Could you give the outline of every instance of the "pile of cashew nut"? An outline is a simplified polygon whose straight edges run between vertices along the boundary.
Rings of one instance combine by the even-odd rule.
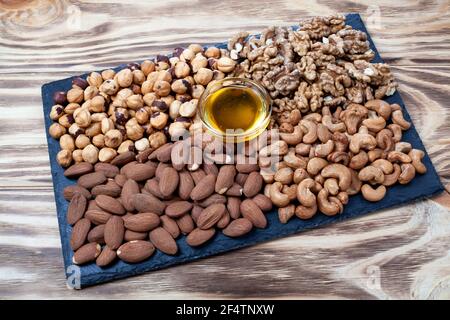
[[[372,202],[379,201],[385,197],[388,187],[397,183],[406,184],[412,181],[416,174],[424,174],[427,170],[422,161],[424,154],[423,150],[413,149],[410,143],[401,141],[403,131],[409,130],[411,123],[404,119],[401,107],[397,104],[390,104],[382,100],[370,100],[364,105],[351,103],[344,109],[339,107],[332,111],[326,106],[318,112],[303,115],[297,110],[286,112],[283,116],[287,130],[279,134],[279,138],[260,150],[259,159],[260,172],[266,184],[264,192],[279,209],[279,219],[283,224],[295,215],[301,219],[309,219],[319,211],[330,216],[343,212],[344,205],[348,203],[349,197],[360,192],[365,199]],[[267,160],[268,156],[275,157],[279,161],[272,165]]]

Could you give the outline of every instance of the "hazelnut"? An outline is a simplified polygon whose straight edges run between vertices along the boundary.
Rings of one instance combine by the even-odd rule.
[[[184,80],[188,81],[191,85],[195,85],[195,81],[193,77],[189,75],[185,77]]]
[[[205,90],[205,87],[202,85],[198,84],[193,86],[192,87],[192,92],[191,90],[192,96],[192,98],[197,99],[199,99],[201,95],[202,95]]]
[[[146,76],[155,70],[155,66],[154,62],[149,60],[146,60],[141,63],[141,69],[145,76]]]
[[[131,71],[140,70],[140,64],[135,62],[131,62],[133,63],[128,63],[127,66],[127,68],[131,70]]]
[[[168,130],[169,134],[172,138],[172,140],[178,140],[179,138],[184,136],[187,132],[187,131],[184,124],[181,122],[174,122],[170,124]]]
[[[179,110],[182,103],[182,102],[178,100],[174,100],[170,105],[169,110],[169,115],[171,119],[176,119],[179,115]]]
[[[133,78],[133,82],[134,84],[141,85],[146,79],[146,77],[142,70],[135,70],[132,72]]]
[[[96,123],[91,123],[91,125],[85,129],[85,135],[92,138],[94,136],[102,133],[101,128],[101,123],[99,122],[94,122]]]
[[[130,87],[134,95],[135,94],[140,94],[142,93],[140,85],[134,84],[132,84],[131,87]]]
[[[176,94],[176,100],[181,101],[179,102],[183,103],[192,99],[192,97],[188,94]]]
[[[101,75],[97,72],[92,72],[87,78],[87,83],[88,81],[89,85],[99,88],[102,84],[103,83],[103,79]]]
[[[105,136],[102,134],[98,134],[93,137],[92,138],[92,144],[99,148],[103,148],[105,144]]]
[[[101,122],[101,130],[104,134],[109,131],[113,129],[114,129],[114,123],[112,119],[110,118],[104,118]]]
[[[49,115],[51,119],[55,121],[59,119],[64,113],[64,109],[63,106],[59,105],[56,105],[52,106],[52,107]]]
[[[82,150],[81,149],[77,149],[72,152],[72,157],[73,161],[75,161],[77,163],[83,162],[82,154]]]
[[[205,68],[200,68],[196,74],[194,76],[194,80],[195,80],[197,84],[205,85],[206,86],[212,79],[213,75],[213,71],[209,69]]]
[[[167,95],[169,96],[161,97],[160,100],[165,103],[167,107],[166,108],[165,110],[167,110],[169,105],[176,99],[171,95]]]
[[[98,160],[99,151],[98,148],[91,144],[89,144],[84,148],[82,152],[82,156],[83,160],[92,164],[95,164]]]
[[[190,44],[188,47],[188,49],[192,51],[193,53],[194,51],[194,54],[200,53],[204,51],[203,47],[199,44]]]
[[[195,52],[189,49],[185,49],[180,56],[180,59],[186,61],[191,61],[195,56]]]
[[[80,128],[78,124],[75,123],[71,125],[68,130],[69,134],[76,138],[76,137],[84,132],[85,131],[81,128]]]
[[[105,69],[107,70],[102,71],[101,75],[104,81],[105,80],[109,80],[114,79],[115,75],[116,74],[114,70],[110,69]]]
[[[64,109],[64,112],[67,114],[73,114],[76,109],[80,108],[80,105],[77,103],[69,103],[69,105],[68,103]]]
[[[156,112],[159,111],[165,111],[168,109],[168,105],[163,101],[161,100],[155,100],[152,104],[151,109]]]
[[[82,89],[80,90],[85,90],[89,85],[87,81],[84,79],[80,77],[77,77],[72,80],[72,86],[75,87]]]
[[[129,88],[123,88],[118,91],[115,97],[113,97],[113,100],[117,100],[117,99],[121,100],[125,100],[132,95],[133,95],[133,91]]]
[[[147,80],[143,82],[141,86],[141,94],[144,95],[153,91],[153,88],[154,82]]]
[[[217,47],[211,46],[213,47],[208,47],[205,52],[205,56],[208,58],[212,58],[219,59],[221,54],[219,49]]]
[[[106,80],[100,85],[99,90],[104,93],[108,95],[113,95],[118,91],[119,87],[118,83],[116,83],[116,81],[112,79],[108,79],[110,80]]]
[[[120,87],[124,88],[128,87],[132,84],[133,80],[133,77],[132,72],[130,69],[126,68],[119,71],[116,76],[117,76],[117,82]]]
[[[123,142],[122,143],[118,148],[117,151],[119,154],[124,153],[130,151],[134,151],[134,142],[130,140],[127,140]]]
[[[225,75],[222,71],[218,70],[214,70],[213,73],[213,78],[211,79],[216,80],[221,80],[225,78]]]
[[[57,139],[61,138],[60,137],[66,133],[66,128],[61,125],[58,123],[53,123],[49,128],[49,134],[52,138]]]
[[[82,149],[91,143],[90,138],[83,134],[79,134],[75,140],[75,145],[77,148]]]
[[[235,67],[236,63],[235,61],[230,58],[226,57],[223,57],[219,59],[217,65],[218,70],[219,70],[226,73],[233,71]]]
[[[170,94],[171,86],[169,82],[162,80],[158,80],[160,81],[155,82],[153,89],[157,95],[162,96],[166,96]]]
[[[53,100],[55,104],[64,105],[68,104],[67,103],[67,96],[66,92],[62,91],[58,91],[53,94]]]
[[[135,110],[136,110],[143,107],[144,103],[142,96],[138,94],[136,94],[129,96],[126,100],[126,104],[128,108]]]
[[[174,67],[178,61],[180,61],[179,57],[174,57],[176,56],[169,58],[169,60],[171,67]]]
[[[96,96],[99,92],[98,88],[94,86],[88,86],[84,91],[84,100],[89,100]]]
[[[182,61],[178,61],[180,62],[176,63],[174,71],[177,78],[183,78],[187,77],[190,73],[190,69],[189,65],[186,62]]]
[[[172,56],[177,57],[179,58],[184,50],[185,49],[181,47],[177,47],[173,49],[173,51]]]
[[[172,91],[173,91],[177,94],[183,94],[187,92],[191,86],[191,84],[186,80],[182,79],[178,79],[173,82],[171,86]]]
[[[114,113],[113,118],[114,121],[119,125],[124,126],[127,121],[129,117],[128,110],[124,108],[117,108]]]
[[[150,147],[150,143],[148,139],[146,138],[142,138],[138,140],[136,140],[134,145],[136,149],[136,150],[140,151],[144,151],[146,149]]]
[[[143,98],[144,103],[148,106],[152,106],[153,102],[157,99],[160,98],[153,92],[151,92],[144,95]]]
[[[170,83],[172,80],[172,75],[171,71],[167,70],[160,70],[162,71],[158,71],[156,81],[160,80],[162,81],[166,81]]]
[[[143,137],[144,131],[144,130],[139,124],[136,118],[132,118],[127,122],[125,126],[126,130],[126,134],[129,139],[133,140],[137,140]]]
[[[195,74],[200,68],[204,68],[208,66],[208,62],[207,58],[200,54],[198,54],[191,62],[192,70]]]
[[[63,150],[67,150],[72,151],[75,149],[75,145],[73,137],[69,134],[65,134],[61,136],[59,141],[60,145],[60,148]]]
[[[139,124],[144,124],[148,122],[149,118],[149,114],[145,108],[141,108],[137,110],[135,116],[136,119]]]
[[[99,113],[95,113],[91,114],[91,121],[94,122],[101,122],[103,119],[108,117],[106,113],[104,112],[97,112]]]
[[[168,115],[165,113],[160,112],[156,112],[152,114],[150,119],[150,123],[153,128],[158,129],[160,130],[164,128],[166,124],[168,119]]]
[[[156,132],[150,135],[148,139],[152,148],[156,149],[163,145],[167,142],[167,138],[165,134],[163,132],[159,131]]]
[[[115,158],[117,154],[117,152],[115,149],[109,148],[103,148],[99,150],[98,159],[101,162],[109,162]]]
[[[197,109],[198,101],[197,99],[193,99],[189,101],[184,103],[180,106],[179,112],[180,116],[185,117],[193,117],[196,113]]]
[[[105,145],[112,148],[117,148],[122,142],[123,137],[121,132],[117,129],[112,129],[105,133]]]
[[[77,123],[81,128],[85,128],[88,127],[91,123],[91,116],[90,112],[87,109],[79,108],[73,114],[76,125]]]
[[[218,67],[218,59],[214,58],[208,58],[208,67],[213,70],[216,70]]]
[[[62,150],[60,151],[59,151],[56,157],[58,164],[63,167],[69,167],[72,162],[72,152],[69,150]]]
[[[89,111],[94,112],[103,112],[105,107],[105,100],[103,96],[99,95],[97,95],[90,100],[90,104]]]
[[[67,101],[70,103],[80,103],[83,101],[84,97],[84,91],[81,89],[77,87],[70,89],[67,93]]]

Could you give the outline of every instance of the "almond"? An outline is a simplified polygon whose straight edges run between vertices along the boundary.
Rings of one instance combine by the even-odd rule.
[[[195,227],[194,222],[192,218],[189,214],[187,214],[175,220],[180,230],[183,234],[187,234],[191,232]]]
[[[79,193],[81,193],[86,199],[90,199],[91,197],[91,193],[85,188],[78,185],[71,185],[64,188],[63,193],[64,198],[68,201],[70,201],[74,195],[74,194]]]
[[[119,168],[116,166],[109,163],[104,163],[100,162],[95,164],[94,169],[97,172],[103,172],[107,178],[114,178],[118,173],[119,175]]]
[[[171,149],[171,161],[173,168],[179,171],[183,169],[187,161],[188,145],[183,142],[185,141],[176,141]],[[183,155],[186,154],[186,157]]]
[[[119,174],[115,176],[114,180],[117,184],[118,185],[121,187],[123,187],[127,180],[128,180],[125,175],[121,174]]]
[[[239,172],[236,176],[235,181],[237,183],[241,186],[243,187],[245,184],[247,177],[248,179],[248,174],[240,173]]]
[[[257,171],[260,169],[258,165],[259,164],[253,164],[243,163],[241,164],[237,163],[236,166],[236,170],[240,173],[250,173],[256,171]]]
[[[126,213],[126,211],[122,204],[116,199],[106,195],[98,195],[95,200],[97,205],[102,209],[108,212],[115,214],[122,215]]]
[[[67,212],[66,219],[68,224],[72,225],[82,218],[85,213],[87,205],[87,199],[80,193],[76,193],[72,198],[68,207]]]
[[[240,206],[240,210],[243,217],[251,221],[254,226],[258,228],[265,228],[267,224],[267,220],[265,216],[259,207],[250,199],[247,199],[243,200]]]
[[[215,191],[220,194],[224,193],[233,185],[236,173],[236,169],[234,165],[223,165],[219,170],[215,186]]]
[[[151,194],[160,199],[164,199],[165,198],[161,192],[159,186],[159,184],[156,178],[152,178],[152,179],[147,180],[146,185],[145,183],[144,189],[150,192],[150,194]]]
[[[224,230],[223,228],[223,232],[226,236],[233,237],[239,237],[250,232],[253,227],[253,225],[251,221],[245,218],[240,218],[235,220],[233,220]]]
[[[219,172],[219,170],[216,165],[217,164],[211,163],[204,163],[203,165],[203,169],[206,175],[207,174],[213,174],[217,176]]]
[[[101,247],[98,243],[92,242],[94,243],[89,243],[84,245],[77,250],[74,254],[72,260],[73,264],[79,265],[94,261],[97,258],[101,251]]]
[[[144,240],[148,238],[148,232],[137,232],[130,230],[126,230],[124,236],[124,240],[127,241],[140,240]]]
[[[140,191],[139,184],[138,186],[137,182],[131,179],[128,179],[123,186],[121,193],[122,204],[127,211],[134,211],[135,209],[134,205],[133,198],[134,195],[139,193]]]
[[[103,172],[93,172],[84,175],[79,178],[77,182],[79,186],[86,188],[86,189],[90,189],[105,182],[106,182],[107,178]]]
[[[181,171],[180,173],[179,171],[179,186],[178,193],[181,199],[186,200],[190,199],[190,194],[194,188],[194,182],[189,172],[185,171]]]
[[[263,181],[262,177],[259,172],[251,172],[246,180],[246,181],[243,188],[243,192],[245,196],[249,198],[254,196],[259,193],[263,185]]]
[[[225,204],[227,201],[225,196],[215,193],[214,194],[199,202],[197,204],[204,208],[209,206],[212,204],[220,203]]]
[[[141,152],[135,157],[138,163],[144,163],[148,162],[148,158],[150,154],[154,151],[154,148],[150,147]]]
[[[91,226],[91,223],[89,219],[85,218],[83,218],[76,223],[73,228],[70,241],[71,248],[75,251],[82,246],[85,242]]]
[[[161,221],[161,225],[165,230],[169,232],[174,239],[176,239],[180,234],[180,230],[176,221],[173,219],[165,215],[164,215],[160,217]]]
[[[163,196],[169,196],[177,189],[179,181],[179,178],[178,173],[175,169],[171,167],[168,167],[163,170],[162,176],[159,181],[159,187],[161,192]]]
[[[198,169],[194,171],[190,171],[190,174],[193,180],[195,185],[197,185],[206,175],[206,174],[202,169]]]
[[[240,197],[243,193],[243,187],[237,183],[233,183],[233,184],[225,193],[226,196],[233,196]]]
[[[197,222],[197,226],[202,229],[208,229],[214,226],[222,217],[226,210],[226,208],[224,204],[218,203],[220,204],[213,204],[204,209],[198,218]]]
[[[148,212],[146,213],[139,213],[131,216],[125,219],[125,227],[130,230],[137,232],[147,232],[157,227],[160,223],[160,219],[158,215],[154,213]]]
[[[115,260],[117,256],[116,251],[113,250],[107,246],[105,246],[102,250],[100,254],[97,258],[96,260],[96,264],[101,267],[104,267],[110,264]]]
[[[161,162],[169,162],[167,161],[171,160],[171,152],[173,147],[173,143],[166,143],[155,151],[156,153],[157,151],[156,158],[157,160]]]
[[[149,232],[151,233],[149,233],[150,240],[155,247],[161,251],[167,254],[172,255],[176,254],[178,250],[177,244],[176,243],[172,236],[163,228],[159,227]]]
[[[94,168],[92,164],[88,162],[81,162],[71,166],[64,171],[64,176],[68,177],[69,178],[75,178],[85,174],[90,173],[94,171]]]
[[[85,217],[89,219],[92,223],[96,225],[105,224],[109,219],[112,215],[110,213],[100,210],[87,210],[85,214]]]
[[[128,168],[122,167],[126,169],[122,173],[126,175],[128,179],[130,179],[134,180],[138,182],[147,180],[153,177],[155,173],[156,169],[155,167],[149,164],[145,163],[130,163],[125,166]]]
[[[272,201],[268,197],[263,194],[257,194],[257,195],[252,198],[252,199],[261,210],[266,212],[272,209]]]
[[[191,211],[191,216],[192,218],[195,222],[196,223],[198,219],[198,218],[203,210],[203,208],[202,207],[198,205],[194,205],[192,210]]]
[[[107,222],[105,225],[104,234],[104,239],[106,244],[112,249],[116,249],[122,244],[125,230],[124,227],[124,223],[122,218],[118,216],[112,216]]]
[[[130,151],[119,154],[111,161],[112,166],[113,165],[121,167],[135,160],[136,156],[134,152]]]
[[[224,214],[222,215],[221,219],[217,222],[217,226],[219,229],[223,229],[229,225],[231,219],[230,215],[227,210],[226,210]]]
[[[216,176],[212,174],[208,174],[210,175],[207,175],[202,179],[196,185],[191,192],[190,196],[192,200],[197,201],[202,200],[208,197],[212,194],[214,193],[214,188],[216,180]]]
[[[104,195],[110,196],[113,197],[119,197],[121,193],[121,188],[115,181],[111,180],[104,185],[99,185],[92,188],[91,193],[93,196]]]
[[[212,228],[204,230],[202,229],[196,228],[187,236],[186,241],[188,245],[195,247],[195,246],[199,246],[203,244],[213,237],[215,233],[215,228]]]
[[[156,167],[155,176],[158,182],[161,179],[163,171],[167,168],[170,167],[170,164],[161,162],[160,161]]]
[[[173,218],[178,218],[185,214],[191,210],[193,206],[193,204],[187,201],[175,201],[168,205],[165,210],[165,214],[170,217]]]
[[[96,242],[100,244],[105,244],[104,238],[104,234],[105,224],[101,224],[94,227],[94,228],[90,230],[87,236],[88,243],[89,242]]]
[[[241,202],[240,198],[236,197],[228,197],[227,202],[227,209],[232,219],[236,219],[240,217],[240,206]]]
[[[120,246],[117,252],[117,256],[122,260],[129,263],[135,263],[140,262],[150,257],[155,251],[155,247],[149,241],[139,240],[132,240],[134,241],[127,242]]]
[[[153,212],[159,215],[163,214],[164,210],[166,206],[165,203],[160,200],[154,196],[149,194],[142,194],[138,193],[133,196],[132,199],[135,209],[139,212]]]

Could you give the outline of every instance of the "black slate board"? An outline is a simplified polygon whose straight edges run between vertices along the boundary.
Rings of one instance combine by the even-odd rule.
[[[42,95],[48,146],[57,210],[65,269],[68,277],[80,272],[80,283],[83,287],[126,277],[186,262],[270,240],[294,234],[304,230],[367,214],[378,210],[403,204],[415,200],[429,197],[440,192],[444,189],[427,153],[423,161],[429,171],[424,175],[417,175],[413,182],[407,185],[396,185],[389,188],[386,196],[381,202],[371,203],[363,199],[360,195],[352,196],[343,213],[337,216],[329,217],[319,213],[310,220],[305,221],[294,218],[286,225],[282,225],[278,220],[276,209],[267,214],[268,226],[265,230],[258,229],[245,236],[238,239],[231,239],[218,232],[213,239],[206,244],[198,248],[187,246],[184,235],[177,240],[179,251],[178,255],[170,256],[158,251],[147,261],[137,264],[130,264],[120,261],[106,268],[101,268],[92,263],[79,268],[72,266],[72,260],[73,252],[69,246],[71,227],[66,222],[65,215],[68,203],[63,197],[63,189],[67,186],[75,183],[75,181],[65,178],[63,174],[64,170],[56,162],[56,155],[60,149],[59,143],[48,135],[48,129],[52,122],[48,115],[53,104],[52,96],[55,91],[66,91],[71,88],[71,78],[50,82],[42,86]],[[422,142],[413,124],[408,131],[404,132],[403,140],[411,143],[414,148],[425,150]],[[367,32],[359,14],[347,14],[347,23],[354,28]],[[390,103],[398,103],[403,109],[404,115],[407,120],[411,121],[410,117],[406,110],[400,94],[398,92],[386,99]],[[376,53],[373,62],[383,62],[369,35],[370,46]],[[214,44],[220,47],[226,47],[226,43]],[[114,68],[119,71],[124,65]],[[87,74],[81,76],[86,79]]]

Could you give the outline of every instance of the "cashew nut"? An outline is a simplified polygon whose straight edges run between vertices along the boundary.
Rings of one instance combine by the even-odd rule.
[[[387,156],[387,159],[391,162],[409,163],[412,161],[410,157],[408,155],[401,152],[395,151],[390,151]]]
[[[368,166],[361,169],[358,175],[358,178],[362,181],[370,182],[372,184],[381,184],[384,180],[384,175],[383,171],[379,168],[371,165]]]
[[[392,112],[392,122],[400,126],[402,130],[407,130],[410,128],[411,124],[411,123],[404,119],[403,113],[402,110],[396,110]]]
[[[378,99],[373,99],[375,100],[370,100],[366,102],[365,107],[369,109],[370,110],[374,110],[380,116],[387,120],[390,118],[392,110],[391,106],[386,102],[382,100]]]
[[[392,131],[394,136],[393,137],[394,142],[400,142],[402,137],[402,128],[397,124],[394,123],[390,124],[386,127]]]
[[[321,175],[326,178],[337,178],[339,181],[339,186],[342,191],[345,191],[350,187],[351,183],[351,174],[350,169],[343,165],[342,164],[334,163],[335,164],[330,164],[325,167],[321,170]]]
[[[310,113],[304,116],[303,119],[312,121],[316,123],[320,123],[322,118],[322,115],[320,113],[314,112],[315,113]]]
[[[350,160],[350,156],[347,152],[341,151],[334,151],[327,156],[327,160],[334,163],[340,163],[346,166],[349,164]]]
[[[298,205],[295,210],[295,214],[298,218],[303,219],[309,219],[313,217],[316,214],[317,210],[317,206],[315,203],[314,206],[310,207],[306,207],[301,205]]]
[[[314,157],[309,160],[307,166],[307,172],[311,175],[315,175],[319,173],[324,167],[328,165],[328,161],[322,158]]]
[[[278,213],[279,221],[284,224],[288,222],[294,215],[295,213],[295,209],[296,209],[294,204],[290,204],[292,205],[285,206],[278,209]]]
[[[350,146],[349,144],[350,151],[356,154],[359,153],[360,149],[362,148],[368,150],[372,150],[376,147],[377,143],[376,139],[372,136],[370,134],[364,133],[356,133],[351,137],[350,142]]]
[[[359,193],[360,189],[361,189],[362,183],[359,179],[358,177],[358,173],[355,170],[349,169],[351,173],[351,182],[350,186],[346,191],[347,194],[350,195],[354,195],[358,193]]]
[[[315,184],[314,180],[310,178],[306,178],[298,184],[297,189],[297,198],[300,203],[304,206],[309,207],[313,206],[316,202],[316,197],[314,194],[311,190],[311,188],[314,188]]]
[[[282,193],[288,195],[290,201],[292,201],[296,199],[297,197],[297,185],[295,184],[291,185],[284,185],[282,189]]]
[[[383,159],[376,159],[371,165],[380,169],[381,169],[384,175],[387,175],[392,173],[394,169],[393,164],[387,160]]]
[[[347,107],[340,115],[340,119],[343,120],[347,128],[347,132],[352,135],[356,133],[358,129],[359,126],[364,119],[367,118],[368,112],[367,108],[361,105],[354,103],[350,103]]]
[[[408,154],[412,161],[412,165],[413,165],[417,173],[422,174],[426,173],[427,172],[427,168],[426,167],[422,162],[422,160],[425,154],[422,150],[414,149],[412,149]]]
[[[328,178],[330,179],[326,179],[323,185],[323,187],[327,189],[330,194],[336,196],[339,192],[339,186],[337,180],[333,178]]]
[[[303,140],[304,143],[310,144],[314,143],[317,139],[317,127],[316,123],[310,120],[304,119],[300,120],[300,125],[304,133]]]
[[[265,157],[271,156],[274,155],[278,155],[282,156],[288,153],[288,146],[286,142],[282,140],[279,140],[272,143],[271,144],[260,149],[259,154],[260,156]]]
[[[385,174],[385,178],[383,182],[384,187],[385,186],[389,186],[393,185],[397,182],[400,175],[401,174],[401,170],[400,165],[397,164],[393,164],[393,172],[390,174]]]
[[[288,154],[283,157],[283,161],[290,167],[295,169],[298,168],[306,168],[307,162],[304,158],[296,156],[295,152],[288,152]]]
[[[327,127],[321,123],[320,122],[317,126],[317,131],[318,139],[323,143],[327,142],[327,141],[331,140],[332,136],[332,135]]]
[[[276,171],[275,175],[274,176],[275,181],[279,182],[285,185],[291,183],[293,179],[293,172],[292,168],[288,167],[284,168],[282,168]]]
[[[344,192],[342,191],[338,193],[337,196],[336,196],[339,201],[344,205],[346,205],[347,204],[349,200],[349,196],[347,192]]]
[[[283,185],[279,182],[275,182],[270,186],[269,196],[273,204],[277,206],[278,207],[283,207],[287,206],[290,202],[289,196],[281,192]]]
[[[305,144],[301,143],[297,145],[296,145],[295,149],[295,153],[296,153],[302,156],[308,156],[310,152],[311,146],[310,144]]]
[[[343,206],[341,202],[335,197],[329,197],[329,193],[328,193],[327,189],[323,188],[318,194],[317,199],[318,207],[320,211],[324,214],[328,216],[332,216],[342,212],[343,210]]]
[[[408,184],[415,176],[415,172],[416,172],[415,168],[412,164],[408,163],[406,163],[401,165],[401,173],[398,179],[398,182],[401,184]]]
[[[377,133],[376,138],[377,143],[378,147],[384,150],[384,151],[388,151],[392,150],[394,145],[393,134],[391,130],[387,129],[383,129]]]
[[[331,115],[323,115],[322,120],[322,124],[326,126],[330,131],[334,133],[337,132],[345,132],[346,130],[346,126],[344,122],[336,122],[338,123],[333,122],[333,119]]]
[[[353,169],[358,170],[362,168],[366,165],[369,160],[368,154],[365,151],[361,150],[360,152],[352,157],[350,161],[349,167]]]
[[[286,142],[287,144],[292,145],[296,145],[302,142],[303,136],[303,131],[300,125],[296,125],[298,126],[295,126],[293,132],[291,133],[280,133],[280,139]]]
[[[296,184],[300,183],[303,180],[307,178],[309,178],[309,174],[307,173],[306,169],[302,168],[299,168],[294,171],[293,182]]]
[[[412,146],[411,144],[407,142],[396,142],[394,150],[400,152],[407,154],[412,150]]]
[[[343,133],[339,132],[334,132],[332,138],[332,139],[335,143],[335,150],[337,151],[341,151],[346,152],[349,144],[349,141],[347,135]]]
[[[372,162],[376,160],[376,159],[380,159],[380,158],[384,159],[387,157],[387,153],[383,150],[379,148],[375,148],[374,150],[369,150],[367,154],[368,154],[369,161]]]
[[[373,189],[371,185],[367,184],[365,184],[361,187],[361,191],[364,198],[365,199],[372,202],[381,201],[379,200],[383,199],[386,193],[386,187],[383,185],[378,186],[376,189]]]
[[[362,124],[368,128],[371,131],[376,133],[380,131],[385,128],[386,124],[386,120],[382,117],[378,116],[374,113],[370,112],[369,114],[369,118],[362,121]]]
[[[334,147],[334,142],[331,140],[329,140],[325,143],[316,145],[314,151],[314,155],[317,157],[326,157],[333,151]]]

